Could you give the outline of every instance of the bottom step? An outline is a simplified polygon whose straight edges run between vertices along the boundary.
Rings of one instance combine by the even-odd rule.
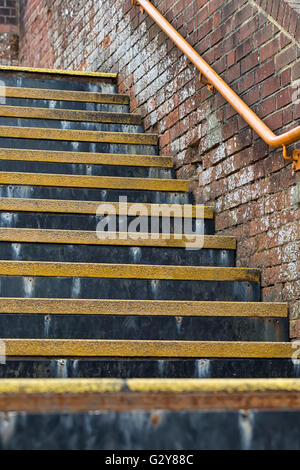
[[[300,380],[126,380],[5,380],[0,382],[0,404],[3,411],[0,415],[0,450],[36,449],[67,450],[113,450],[172,450],[205,450],[216,449],[220,450],[257,449],[273,450],[300,449]]]
[[[171,411],[161,410],[159,411],[134,411],[124,412],[106,411],[82,413],[35,414],[29,413],[0,413],[0,450],[131,450],[158,450],[160,455],[163,450],[172,450],[179,451],[188,449],[197,451],[204,450],[300,450],[300,411],[274,411],[252,410],[224,411],[220,410],[204,411]],[[155,462],[154,458],[150,464]]]

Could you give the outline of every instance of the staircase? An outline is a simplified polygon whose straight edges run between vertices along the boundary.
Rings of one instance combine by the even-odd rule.
[[[232,237],[214,235],[213,207],[194,206],[188,180],[175,180],[171,157],[159,156],[158,135],[144,133],[141,117],[129,112],[129,97],[118,94],[115,75],[12,70],[0,70],[0,79],[5,82],[5,101],[0,108],[0,337],[4,360],[0,367],[0,449],[81,448],[125,449],[140,448],[232,448],[299,447],[300,419],[299,404],[298,361],[292,358],[295,350],[289,340],[287,304],[260,302],[260,271],[253,269],[235,267],[236,240]],[[181,213],[188,230],[180,234]],[[113,238],[111,227],[118,231]]]

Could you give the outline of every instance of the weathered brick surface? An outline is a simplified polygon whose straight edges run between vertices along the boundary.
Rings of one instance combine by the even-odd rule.
[[[19,33],[18,22],[18,0],[0,0],[0,65],[17,65],[18,63]]]
[[[239,266],[261,267],[263,299],[267,301],[289,301],[292,321],[300,317],[300,277],[299,262],[300,234],[300,209],[292,206],[296,182],[300,180],[300,174],[293,174],[290,163],[283,160],[281,150],[270,149],[254,133],[217,92],[212,93],[198,81],[197,71],[151,20],[130,4],[132,0],[69,0],[66,7],[65,0],[27,0],[22,3],[22,21],[21,64],[119,72],[119,91],[130,94],[132,111],[142,113],[147,131],[157,131],[160,135],[161,154],[174,154],[178,177],[190,177],[196,201],[215,205],[217,232],[236,236],[238,240],[237,262]],[[208,62],[274,131],[281,132],[295,125],[300,116],[299,55],[300,29],[299,2],[287,0],[153,0],[154,4]]]

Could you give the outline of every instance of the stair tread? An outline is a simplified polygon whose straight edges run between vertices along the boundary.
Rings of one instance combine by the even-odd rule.
[[[158,138],[157,134],[143,133],[114,132],[102,131],[72,130],[68,129],[42,128],[9,126],[0,126],[0,138],[32,139],[37,140],[49,140],[79,142],[108,143],[122,144],[145,145],[156,146],[158,143]]]
[[[42,100],[61,101],[107,104],[118,104],[129,105],[129,98],[127,95],[117,94],[111,94],[95,92],[65,90],[36,88],[14,87],[4,86],[6,87],[0,87],[0,92],[1,96],[5,96],[7,98],[18,98]]]
[[[210,301],[167,301],[145,300],[126,300],[92,299],[69,299],[47,298],[10,298],[0,297],[0,314],[28,314],[83,315],[131,315],[184,316],[201,316],[272,317],[288,318],[288,306],[284,303],[252,302],[232,302]]]
[[[8,357],[29,357],[117,357],[183,357],[190,358],[194,357],[203,358],[289,358],[293,357],[295,350],[292,343],[286,342],[250,342],[228,341],[173,341],[167,340],[163,341],[153,340],[84,340],[62,339],[1,339],[2,344]]]
[[[106,78],[110,78],[114,79],[117,78],[117,73],[94,72],[82,71],[64,70],[60,69],[40,68],[29,67],[19,66],[6,66],[0,65],[0,71],[23,72],[35,73],[40,74],[64,75],[69,75],[77,77],[85,77]]]
[[[97,123],[114,123],[121,124],[142,125],[142,119],[140,115],[128,113],[108,112],[65,109],[57,109],[33,107],[13,106],[12,105],[8,106],[0,105],[0,117],[11,117],[33,119],[37,119],[69,121],[94,122]]]
[[[8,241],[22,243],[50,243],[108,245],[141,246],[174,247],[179,247],[186,248],[191,244],[194,248],[232,250],[236,250],[236,237],[212,235],[196,235],[149,233],[109,232],[50,229],[5,228],[0,228],[0,241]]]
[[[27,161],[48,162],[65,163],[88,164],[115,165],[158,167],[173,168],[173,157],[169,156],[147,155],[123,154],[83,152],[58,151],[14,149],[10,149],[0,148],[0,160],[20,160]]]
[[[64,200],[16,198],[0,198],[0,211],[15,211],[42,212],[92,214],[96,214],[98,208],[104,207],[109,211],[110,207],[113,214],[126,215],[130,212],[131,208],[135,207],[137,203],[129,203],[124,207],[117,202],[113,202]],[[186,217],[213,219],[213,212],[214,208],[212,206],[192,205],[187,204],[185,205],[174,204],[170,205],[166,204],[142,203],[149,214],[158,212],[169,216],[171,207],[176,212],[185,217],[184,210],[186,211]],[[173,212],[170,213],[172,217]]]
[[[0,171],[0,184],[7,184],[37,186],[48,186],[77,187],[107,189],[128,189],[139,190],[162,191],[172,191],[189,192],[189,180],[180,180],[152,178],[120,177],[94,176],[59,174],[39,173],[21,172],[6,172]]]
[[[90,263],[34,261],[6,261],[0,260],[0,269],[1,275],[16,276],[77,277],[120,279],[150,279],[163,280],[163,279],[176,280],[235,281],[242,282],[260,282],[260,271],[256,269],[232,267],[213,267],[183,266],[124,264]]]

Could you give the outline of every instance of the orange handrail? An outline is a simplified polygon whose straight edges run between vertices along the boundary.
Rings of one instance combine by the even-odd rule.
[[[133,5],[139,4],[142,10],[145,10],[150,16],[189,59],[197,68],[200,72],[200,81],[203,73],[206,76],[210,87],[214,86],[241,116],[267,144],[273,147],[278,147],[282,145],[285,159],[293,160],[293,170],[300,170],[300,151],[296,150],[291,158],[287,156],[286,146],[300,140],[300,126],[299,126],[280,135],[276,135],[249,107],[229,86],[207,63],[179,33],[175,29],[148,0],[132,0]]]

